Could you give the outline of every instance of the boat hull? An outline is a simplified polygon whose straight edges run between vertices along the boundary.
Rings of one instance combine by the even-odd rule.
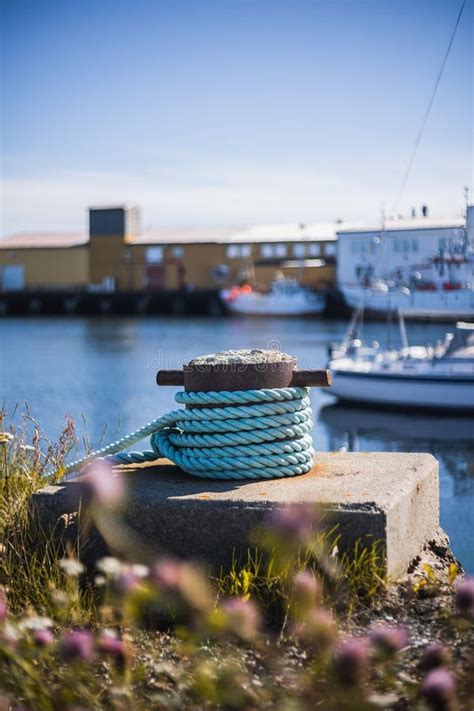
[[[335,365],[329,364],[334,379],[329,393],[344,401],[375,404],[392,407],[397,406],[403,407],[458,411],[463,410],[474,411],[474,378],[472,377],[413,376],[408,375],[355,372],[338,369]]]
[[[230,312],[237,314],[253,316],[304,316],[319,315],[324,311],[325,305],[325,300],[324,296],[316,294],[300,295],[290,298],[280,298],[270,294],[244,294],[231,301],[227,301],[227,307]]]
[[[365,310],[375,313],[383,314],[400,311],[408,318],[417,319],[442,319],[451,320],[468,319],[474,317],[474,291],[469,289],[438,291],[427,291],[415,290],[408,294],[401,291],[394,290],[388,293],[379,293],[359,288],[344,288],[343,292],[347,304],[354,308],[359,308],[363,302]]]

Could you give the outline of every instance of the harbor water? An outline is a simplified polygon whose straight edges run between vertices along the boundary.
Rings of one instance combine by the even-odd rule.
[[[31,426],[22,416],[26,412],[37,420],[48,439],[57,440],[68,415],[74,419],[79,440],[77,455],[83,451],[83,441],[86,436],[93,447],[123,435],[175,407],[173,388],[157,387],[154,379],[159,368],[178,368],[196,355],[234,348],[263,348],[278,349],[297,356],[301,369],[326,366],[328,343],[342,339],[346,326],[344,321],[281,319],[197,318],[193,319],[147,318],[76,318],[5,319],[0,322],[0,391],[8,421]],[[314,439],[316,450],[431,452],[438,460],[440,469],[441,522],[450,537],[454,551],[468,572],[474,573],[474,416],[379,410],[337,404],[328,391],[312,390],[311,398],[315,416]],[[408,336],[411,345],[433,343],[450,329],[446,324],[408,324]],[[388,326],[381,323],[367,323],[363,338],[387,343]],[[390,335],[394,346],[398,344],[395,327]]]

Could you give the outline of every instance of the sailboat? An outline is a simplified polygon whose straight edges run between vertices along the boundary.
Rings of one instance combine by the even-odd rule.
[[[364,344],[360,338],[356,327],[360,314],[360,309],[353,317],[343,342],[330,348],[328,368],[332,371],[333,382],[329,392],[342,400],[384,406],[397,406],[426,409],[437,409],[451,411],[474,410],[474,323],[458,322],[454,330],[446,334],[444,339],[433,346],[409,346],[403,314],[398,314],[402,344],[402,349],[382,348],[379,343]]]

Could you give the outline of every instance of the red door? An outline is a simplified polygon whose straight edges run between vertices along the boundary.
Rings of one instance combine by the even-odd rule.
[[[165,269],[164,265],[160,264],[161,265],[148,265],[146,268],[146,288],[150,290],[160,290],[164,288],[165,284]]]

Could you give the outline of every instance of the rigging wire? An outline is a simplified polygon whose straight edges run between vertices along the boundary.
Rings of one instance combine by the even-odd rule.
[[[466,0],[462,0],[461,4],[451,35],[443,60],[434,85],[433,90],[425,111],[421,125],[416,137],[413,149],[396,198],[391,209],[391,213],[395,213],[404,191],[410,175],[413,165],[423,134],[425,128],[428,121],[441,79],[451,51],[459,24],[466,4]]]

